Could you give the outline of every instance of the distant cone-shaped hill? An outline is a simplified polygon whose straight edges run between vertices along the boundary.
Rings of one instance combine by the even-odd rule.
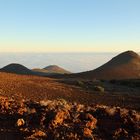
[[[49,75],[62,74],[68,74],[72,73],[56,65],[50,65],[42,69],[38,68],[33,69],[34,72],[38,72],[43,73],[49,76]]]
[[[51,65],[44,68],[44,70],[46,70],[50,73],[56,73],[65,74],[69,74],[70,72],[56,65]]]
[[[125,79],[140,78],[140,56],[136,53],[132,51],[126,51],[113,58],[108,62],[100,67],[94,70],[89,71],[75,74],[69,76],[72,78],[76,78],[93,79]]]
[[[1,69],[0,68],[0,72],[5,72],[18,74],[31,75],[43,76],[47,76],[55,74],[69,74],[70,72],[60,67],[55,65],[51,65],[42,69],[35,69],[31,70],[24,66],[20,64],[15,63],[11,63],[13,64],[10,64],[6,66]]]
[[[32,75],[45,76],[53,75],[53,77],[57,78],[74,78],[79,79],[77,78],[84,79],[103,79],[107,80],[112,79],[135,79],[140,78],[140,56],[136,53],[132,51],[127,51],[125,52],[124,52],[111,59],[110,61],[105,64],[94,70],[84,72],[75,74],[70,74],[70,72],[56,65],[51,65],[46,67],[42,69],[37,69],[31,70],[22,65],[13,63],[14,64],[10,64],[2,68],[0,71],[5,72],[20,74]]]
[[[22,65],[14,63],[13,63],[11,64],[10,64],[4,67],[0,70],[2,72],[14,73],[18,74],[22,74],[31,75],[35,73],[26,67]]]

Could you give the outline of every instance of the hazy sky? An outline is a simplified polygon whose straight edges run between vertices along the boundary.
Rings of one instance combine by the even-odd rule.
[[[101,52],[121,51],[128,50],[140,51],[140,0],[0,0],[0,52],[6,51],[10,52],[12,51],[16,52],[20,51],[33,52],[44,52],[42,51],[51,52],[67,52],[65,51],[74,52],[92,52],[90,51],[96,52],[100,51]]]

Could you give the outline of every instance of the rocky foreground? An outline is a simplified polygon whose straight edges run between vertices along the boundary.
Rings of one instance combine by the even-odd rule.
[[[56,100],[51,101],[51,100],[37,102],[29,101],[15,101],[14,99],[0,98],[0,139],[3,140],[62,140],[140,140],[140,113],[133,110],[128,110],[123,108],[117,107],[112,107],[100,105],[92,105],[88,106],[80,104],[74,103],[69,103],[62,99]]]

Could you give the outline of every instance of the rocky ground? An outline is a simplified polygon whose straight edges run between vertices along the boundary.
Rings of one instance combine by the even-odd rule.
[[[44,77],[21,75],[6,73],[0,73],[0,140],[69,140],[140,140],[140,95],[139,82],[137,87],[132,85],[131,81],[122,84],[114,82],[100,81],[97,80],[93,81],[84,81],[78,80],[74,81],[70,79],[65,79],[63,80]]]
[[[16,100],[11,98],[7,98],[1,97],[0,100],[0,139],[3,140],[63,140],[140,140],[140,112],[133,110],[128,110],[124,108],[116,107],[112,107],[100,105],[86,105],[80,104],[73,102],[68,102],[63,99],[55,100],[43,100],[39,102],[34,102],[30,100]]]

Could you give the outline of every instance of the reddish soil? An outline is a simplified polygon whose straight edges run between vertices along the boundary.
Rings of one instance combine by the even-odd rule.
[[[116,86],[106,83],[102,85],[105,87],[105,93],[101,93],[93,90],[75,85],[69,84],[62,83],[62,81],[60,80],[47,78],[43,77],[33,76],[19,75],[7,73],[0,73],[0,95],[6,97],[13,97],[17,99],[30,99],[36,101],[38,101],[46,99],[59,99],[61,98],[72,102],[74,101],[79,103],[88,104],[100,104],[130,108],[138,110],[140,110],[139,100],[140,100],[139,90],[126,88],[125,87],[117,86]],[[94,82],[92,85],[94,86]],[[74,83],[74,81],[71,82]]]
[[[78,85],[77,82],[69,79],[65,80],[54,79],[43,77],[24,75],[19,75],[1,72],[0,75],[0,140],[58,140],[62,139],[73,140],[140,140],[140,107],[139,100],[140,102],[139,88],[130,88],[125,86],[117,85],[112,84],[107,82],[93,81],[78,81]],[[105,88],[104,92],[94,90],[94,85],[99,85]]]

